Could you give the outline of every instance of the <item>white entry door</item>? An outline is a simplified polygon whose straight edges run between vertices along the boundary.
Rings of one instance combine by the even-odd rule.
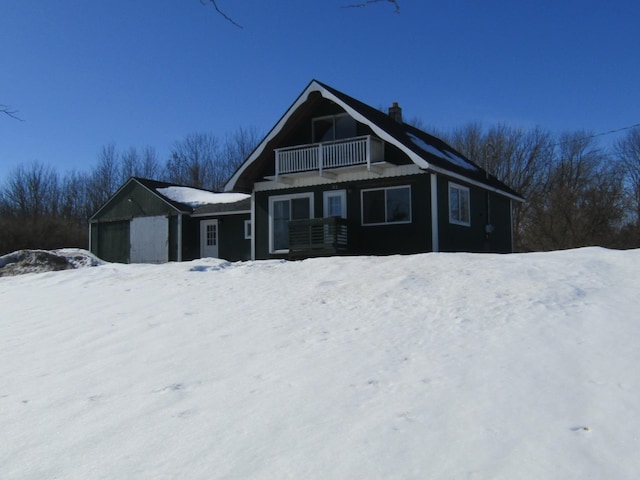
[[[210,257],[218,258],[218,244],[219,240],[218,221],[217,219],[215,220],[205,220],[201,222],[201,258]]]
[[[165,216],[155,216],[153,217],[140,217],[132,219],[130,225],[130,263],[164,263],[169,261],[169,229],[168,218]]]

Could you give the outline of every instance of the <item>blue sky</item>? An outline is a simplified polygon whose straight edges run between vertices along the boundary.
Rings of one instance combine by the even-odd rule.
[[[173,143],[190,133],[207,131],[223,137],[241,126],[252,126],[266,134],[313,77],[373,106],[385,108],[396,100],[403,108],[405,118],[419,117],[423,123],[445,131],[476,120],[488,125],[503,123],[526,128],[540,126],[555,132],[585,130],[598,133],[640,123],[640,2],[634,0],[610,2],[541,0],[534,2],[400,0],[401,12],[395,15],[393,6],[384,1],[364,8],[340,8],[350,0],[299,1],[217,0],[220,7],[244,27],[239,30],[198,0],[147,0],[98,2],[83,0],[2,0],[0,7],[0,102],[17,110],[22,123],[0,115],[0,182],[19,164],[37,161],[54,166],[61,174],[73,169],[87,172],[96,162],[100,147],[114,141],[118,148],[154,146],[164,162]],[[616,135],[602,137],[603,145],[616,139]]]

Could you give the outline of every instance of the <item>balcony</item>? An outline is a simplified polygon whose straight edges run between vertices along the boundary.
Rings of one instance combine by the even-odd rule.
[[[348,242],[347,221],[339,217],[330,217],[326,218],[305,219],[297,220],[290,220],[288,224],[289,230],[289,259],[301,258],[328,255],[335,255],[346,251]]]
[[[378,138],[368,135],[354,138],[275,149],[275,177],[277,182],[281,176],[303,172],[317,172],[321,176],[325,175],[325,171],[338,168],[361,165],[365,165],[370,171],[372,164],[383,162],[384,156],[384,142]]]

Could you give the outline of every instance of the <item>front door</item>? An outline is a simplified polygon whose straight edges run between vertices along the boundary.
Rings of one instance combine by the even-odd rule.
[[[217,219],[215,220],[205,220],[201,222],[201,258],[210,257],[218,258],[218,244],[219,240],[218,221]]]

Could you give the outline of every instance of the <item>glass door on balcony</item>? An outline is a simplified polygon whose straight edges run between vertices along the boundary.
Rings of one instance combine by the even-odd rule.
[[[336,115],[314,118],[312,122],[313,132],[313,142],[327,142],[342,139],[357,137],[357,130],[356,121],[347,114]]]

